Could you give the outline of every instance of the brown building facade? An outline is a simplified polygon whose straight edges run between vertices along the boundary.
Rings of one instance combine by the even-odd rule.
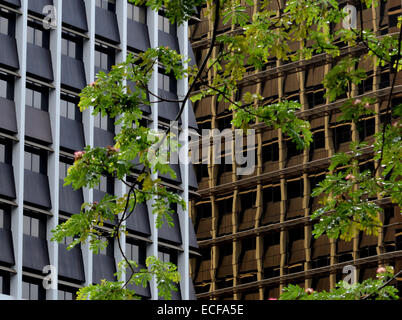
[[[240,85],[240,94],[245,91],[258,92],[268,101],[276,102],[285,99],[299,101],[303,106],[298,115],[311,123],[314,140],[309,150],[299,152],[293,143],[283,136],[281,132],[260,124],[253,125],[257,133],[254,149],[256,153],[256,169],[251,176],[237,176],[235,164],[208,165],[204,164],[196,166],[200,197],[191,200],[191,213],[202,256],[191,260],[191,271],[198,299],[266,299],[279,296],[280,290],[290,283],[321,290],[328,290],[344,277],[343,268],[349,264],[357,267],[357,281],[375,276],[376,268],[381,265],[393,265],[398,272],[402,267],[402,218],[399,208],[392,205],[389,199],[372,199],[380,202],[384,209],[382,230],[378,236],[359,235],[349,242],[328,239],[325,235],[315,240],[312,235],[313,226],[309,216],[319,206],[318,199],[310,196],[315,185],[324,178],[332,156],[337,152],[347,151],[350,141],[365,140],[369,145],[360,159],[361,168],[374,168],[373,149],[370,145],[374,138],[374,134],[379,131],[388,100],[392,78],[389,67],[376,67],[364,60],[358,65],[370,75],[362,84],[353,88],[351,97],[374,96],[378,101],[374,106],[377,115],[363,119],[362,128],[358,129],[354,124],[339,121],[340,112],[339,107],[345,99],[340,99],[330,103],[324,96],[323,77],[336,62],[323,53],[307,61],[286,63],[274,60],[262,71],[250,70]],[[375,9],[363,9],[363,28],[370,28],[380,35],[398,33],[397,18],[401,13],[402,0],[388,0]],[[232,114],[224,103],[218,102],[214,96],[193,104],[199,129],[231,128]],[[200,62],[206,54],[212,28],[203,8],[200,22],[191,27],[191,39],[196,59]],[[402,76],[398,75],[391,104],[400,104],[402,97]],[[341,56],[350,53],[360,57],[367,52],[362,46],[342,47]],[[219,33],[239,32],[234,26],[220,24]],[[256,5],[247,9],[250,15],[258,9]],[[207,78],[212,79],[215,75],[210,71]],[[215,48],[214,56],[223,48]],[[273,8],[277,10],[276,1],[272,1]],[[396,284],[401,287],[402,278]]]

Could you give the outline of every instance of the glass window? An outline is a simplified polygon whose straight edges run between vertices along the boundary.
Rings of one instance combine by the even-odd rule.
[[[70,161],[68,160],[66,158],[60,159],[59,166],[59,178],[64,180],[66,178],[68,171],[68,170],[72,165],[72,164],[66,161]]]
[[[7,295],[11,294],[10,293],[10,274],[7,272],[0,271],[0,293]]]
[[[30,106],[40,110],[47,111],[48,111],[48,89],[44,87],[38,86],[31,83],[27,83],[27,86],[25,92],[26,102],[24,103],[28,106]]]
[[[128,3],[127,11],[127,15],[128,19],[136,21],[141,23],[146,24],[146,8],[144,7],[135,6],[134,4],[130,3]]]
[[[103,45],[97,44],[95,50],[95,67],[97,67],[103,70],[107,71],[111,69],[111,68],[115,63],[115,57],[113,49],[108,48],[108,47]]]
[[[108,124],[109,120],[107,116],[101,116],[101,115],[99,112],[95,117],[94,122],[94,126],[101,129],[106,130],[108,130]]]
[[[83,48],[82,39],[79,37],[71,33],[63,32],[62,39],[62,54],[76,59],[82,60],[83,52]]]
[[[0,229],[4,229],[9,230],[11,229],[11,222],[10,209],[7,209],[7,207],[0,207]]]
[[[24,214],[23,225],[23,233],[26,235],[34,237],[39,238],[41,234],[40,231],[40,220],[36,218],[25,215]]]
[[[4,79],[0,79],[0,97],[7,98],[7,81],[3,80]]]
[[[26,300],[45,300],[46,294],[45,295],[45,290],[41,284],[41,281],[35,282],[37,281],[29,279],[25,277],[24,276],[22,283],[22,298]]]
[[[160,73],[158,75],[158,85],[159,89],[161,89],[165,91],[170,91],[170,77],[167,75]]]
[[[127,259],[134,261],[140,265],[145,265],[146,255],[145,253],[146,251],[145,245],[141,243],[137,242],[133,242],[133,240],[127,240],[126,245],[126,255]]]
[[[3,16],[0,16],[0,33],[3,34],[8,35],[9,29],[9,22],[7,18]]]
[[[25,156],[24,167],[27,171],[28,170],[35,172],[40,173],[40,155],[25,151]]]
[[[61,96],[60,105],[60,113],[61,117],[67,118],[73,120],[81,122],[82,120],[82,114],[79,109],[78,105],[79,99],[73,96],[69,95],[63,95]]]
[[[38,24],[34,22],[29,22],[27,30],[27,42],[37,46],[42,47],[46,49],[49,49],[49,39],[50,35],[48,30],[43,30],[40,24]]]
[[[72,292],[73,290],[72,288],[71,291],[62,290],[58,290],[58,300],[75,300],[76,296],[74,292]]]

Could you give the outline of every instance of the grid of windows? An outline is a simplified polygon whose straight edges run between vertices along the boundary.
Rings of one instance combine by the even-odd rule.
[[[110,129],[109,128],[109,118],[106,116],[100,116],[102,115],[98,113],[94,118],[94,126],[101,129],[106,130]]]
[[[72,288],[70,291],[64,290],[60,290],[59,288],[58,293],[58,300],[75,300],[76,296],[75,292],[73,292]]]
[[[129,240],[126,243],[126,255],[127,259],[134,261],[139,264],[141,265],[145,265],[145,247],[144,245],[137,242],[133,242]]]
[[[135,6],[134,4],[128,3],[127,10],[127,15],[128,19],[139,22],[145,24],[146,24],[146,8],[144,7]]]

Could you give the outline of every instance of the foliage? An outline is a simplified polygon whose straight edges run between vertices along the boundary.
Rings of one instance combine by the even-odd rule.
[[[359,300],[367,298],[367,299],[382,300],[396,300],[400,298],[397,296],[398,291],[395,287],[386,285],[386,282],[393,277],[393,271],[392,267],[387,267],[385,272],[377,273],[376,279],[367,279],[360,283],[356,283],[352,285],[344,281],[337,282],[336,287],[328,291],[315,291],[310,288],[306,289],[306,290],[297,285],[293,285],[291,284],[284,288],[279,300]]]

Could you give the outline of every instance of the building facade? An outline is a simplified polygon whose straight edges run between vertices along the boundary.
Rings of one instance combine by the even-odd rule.
[[[236,176],[236,164],[206,164],[198,165],[196,170],[200,196],[192,201],[191,212],[202,257],[191,259],[191,271],[198,299],[259,299],[278,298],[281,289],[290,283],[321,290],[328,290],[346,275],[343,271],[345,266],[352,265],[356,267],[356,277],[358,281],[375,276],[376,267],[386,264],[394,266],[397,272],[402,268],[402,219],[400,208],[394,207],[387,198],[378,200],[384,208],[383,227],[378,237],[360,234],[350,242],[331,240],[324,236],[316,240],[312,237],[312,224],[309,217],[314,210],[319,207],[318,199],[310,196],[315,185],[324,178],[332,156],[337,152],[347,151],[349,143],[358,139],[367,141],[369,145],[360,159],[361,168],[374,168],[372,143],[374,134],[379,131],[387,105],[391,82],[389,66],[376,67],[365,61],[361,61],[359,66],[367,71],[368,77],[361,85],[352,88],[352,97],[374,96],[379,100],[374,106],[377,115],[363,119],[360,130],[351,124],[339,121],[339,107],[345,99],[339,99],[332,103],[324,97],[323,77],[336,62],[323,53],[307,61],[283,62],[272,59],[262,71],[249,70],[240,84],[239,97],[246,91],[260,93],[267,102],[275,103],[283,99],[299,101],[302,106],[299,116],[310,121],[314,140],[309,150],[298,151],[292,143],[278,131],[261,124],[255,124],[256,142],[252,149],[256,155],[256,169],[251,176]],[[379,35],[399,33],[397,18],[401,13],[401,0],[396,0],[382,1],[377,8],[364,9],[361,16],[357,10],[357,26],[362,15],[364,28],[371,28]],[[232,112],[213,95],[193,105],[199,129],[231,129]],[[201,61],[206,54],[212,33],[212,25],[207,16],[208,7],[201,9],[200,22],[192,27],[190,36],[197,63]],[[366,53],[363,45],[351,47],[340,43],[341,56],[350,53],[359,56]],[[402,78],[399,72],[393,93],[392,106],[401,103]],[[242,31],[233,25],[220,23],[218,34],[235,34]],[[284,1],[271,1],[271,9],[279,13],[278,4],[284,5]],[[250,16],[258,10],[257,1],[253,5],[246,8]],[[205,79],[212,80],[215,72],[211,69]],[[216,48],[212,55],[216,57],[223,48]],[[208,158],[213,159],[213,149],[209,148]],[[398,278],[397,286],[401,288],[402,279]],[[348,1],[341,1],[344,6]]]
[[[123,196],[127,191],[122,182],[104,176],[98,188],[74,191],[70,186],[63,187],[63,179],[74,160],[74,152],[87,146],[114,146],[114,136],[118,129],[108,117],[93,116],[89,110],[81,113],[77,107],[80,91],[88,84],[94,81],[99,70],[107,71],[113,65],[123,61],[129,52],[135,54],[160,45],[172,47],[185,56],[192,56],[192,50],[189,44],[187,23],[181,26],[171,25],[161,12],[135,6],[123,0],[0,0],[0,258],[0,299],[73,299],[77,290],[83,286],[101,282],[101,278],[114,281],[117,263],[122,260],[117,244],[110,241],[109,246],[98,255],[90,253],[88,245],[78,246],[67,252],[66,247],[72,239],[67,239],[61,244],[50,241],[52,229],[72,215],[79,212],[82,202],[99,201],[106,193]],[[154,255],[177,264],[183,278],[173,299],[194,299],[194,288],[189,276],[189,256],[194,256],[198,247],[193,227],[187,211],[176,211],[173,229],[165,225],[158,231],[155,226],[149,203],[137,206],[133,215],[126,222],[128,234],[121,239],[126,255],[144,267],[146,256]],[[150,91],[172,100],[185,95],[188,85],[187,80],[177,81],[163,70],[156,68],[149,86]],[[187,202],[197,188],[194,170],[191,166],[171,164],[178,177],[161,176],[163,183],[169,188],[178,192]],[[176,116],[180,106],[176,103],[159,102],[143,108],[145,125],[155,129],[165,128]],[[180,129],[197,128],[192,105],[188,104],[181,119]],[[156,283],[153,279],[147,288],[135,287],[136,293],[145,299],[158,299]],[[53,286],[46,290],[42,282],[51,270]]]

